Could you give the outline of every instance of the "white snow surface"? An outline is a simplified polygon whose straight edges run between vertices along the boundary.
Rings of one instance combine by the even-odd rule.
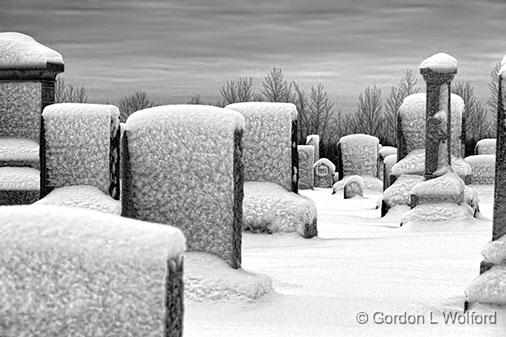
[[[25,68],[46,68],[48,63],[63,64],[63,59],[61,54],[37,42],[31,37],[27,35],[15,32],[0,32],[0,50],[3,50],[0,54],[0,68],[16,68],[20,69]]]
[[[485,261],[495,264],[506,264],[506,235],[496,240],[490,242],[483,248],[482,253]]]
[[[264,336],[303,337],[357,336],[361,337],[412,336],[416,337],[437,336],[464,337],[489,336],[502,337],[506,328],[506,309],[486,306],[473,306],[470,310],[482,313],[497,313],[497,325],[444,325],[442,314],[450,311],[462,313],[465,299],[464,290],[478,274],[482,247],[490,240],[493,190],[491,185],[472,186],[480,192],[482,219],[469,217],[464,220],[450,220],[440,226],[435,223],[420,224],[414,228],[400,227],[400,216],[410,208],[403,206],[394,207],[384,218],[380,218],[380,210],[376,208],[377,199],[381,198],[381,193],[370,194],[367,198],[344,200],[342,194],[331,195],[330,189],[305,190],[300,193],[314,200],[318,211],[319,237],[307,240],[293,234],[280,234],[268,235],[243,233],[242,267],[249,271],[268,275],[272,279],[273,292],[247,303],[235,301],[185,301],[185,337],[231,336],[252,337]],[[358,324],[355,317],[361,311],[372,317],[375,312],[421,314],[428,320],[430,312],[441,324],[410,325]]]
[[[443,203],[427,204],[429,203],[419,205],[402,215],[401,221],[406,228],[412,228],[420,225],[424,226],[428,223],[432,223],[436,225],[453,221],[461,221],[468,220],[473,217],[474,211],[470,206],[464,203],[460,205],[453,203]]]
[[[0,190],[40,190],[40,171],[36,169],[29,167],[0,167]]]
[[[500,265],[498,266],[494,266],[489,270],[479,276],[470,283],[465,292],[467,299],[472,302],[501,305],[506,306],[506,265]]]
[[[486,139],[482,139],[478,141],[475,147],[475,151],[477,155],[486,155],[484,154],[496,155],[496,144],[497,142],[495,138],[488,138]]]
[[[22,138],[0,138],[0,161],[32,161],[39,162],[39,144],[33,140]]]
[[[339,142],[341,149],[343,169],[343,176],[352,175],[364,175],[377,176],[377,164],[379,145],[379,139],[373,136],[362,134],[352,134],[340,138]]]
[[[42,205],[54,205],[74,207],[82,208],[99,211],[112,214],[121,215],[121,202],[112,198],[107,194],[103,193],[101,190],[94,186],[84,185],[75,185],[73,186],[68,186],[54,189],[46,196],[42,199],[36,202],[35,204]]]
[[[297,109],[295,105],[291,103],[257,102],[242,102],[240,103],[235,103],[227,105],[225,108],[237,111],[247,118],[251,116],[256,116],[264,114],[267,115],[271,115],[275,111],[275,114],[284,115],[286,114],[290,116],[292,120],[296,120],[298,117]]]
[[[422,61],[420,65],[420,69],[430,69],[435,72],[442,73],[451,73],[457,71],[457,60],[453,57],[445,53],[437,53]]]
[[[399,176],[403,174],[414,174],[423,175],[425,170],[425,149],[419,149],[417,150],[411,151],[408,155],[395,164],[393,165],[391,173],[392,175]],[[472,170],[469,164],[461,158],[452,155],[452,168],[459,176],[463,177],[471,174]]]
[[[465,160],[470,166],[472,170],[472,184],[493,184],[495,181],[495,161],[496,157],[495,154],[482,154],[480,155],[475,155],[466,157]]]
[[[195,301],[227,301],[231,300],[248,301],[255,300],[264,295],[272,291],[272,286],[270,278],[266,275],[252,273],[241,269],[233,269],[222,259],[214,255],[200,252],[188,252],[184,254],[184,275],[185,299]]]
[[[379,156],[383,158],[385,158],[390,155],[397,154],[397,149],[396,147],[388,146],[381,146],[378,152]]]

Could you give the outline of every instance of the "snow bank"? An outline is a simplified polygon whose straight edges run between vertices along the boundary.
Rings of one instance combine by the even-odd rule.
[[[498,265],[506,264],[506,236],[503,236],[498,239],[490,242],[486,245],[482,251],[482,255],[484,256],[484,261],[490,263]]]
[[[243,115],[245,119],[245,126],[243,140],[243,156],[245,176],[245,181],[260,181],[276,183],[289,191],[292,191],[292,126],[293,122],[297,120],[297,111],[295,105],[288,103],[252,102],[245,103],[237,103],[226,106],[226,109],[237,111]]]
[[[241,269],[232,269],[227,263],[213,255],[199,252],[188,252],[184,254],[185,267],[184,274],[185,299],[195,301],[205,301],[210,300],[217,301],[244,300],[248,301],[255,300],[264,295],[272,291],[272,286],[270,278],[266,275],[251,273]]]
[[[465,185],[461,178],[457,174],[451,171],[442,176],[421,182],[415,185],[410,192],[410,205],[413,207],[423,204],[451,203],[462,204],[464,201],[464,191]]]
[[[301,236],[309,238],[317,235],[317,229],[316,225],[317,219],[316,209],[314,203],[311,199],[302,196],[285,190],[277,184],[265,182],[245,182],[244,187],[243,218],[243,226],[246,231],[274,233],[277,232],[298,232]]]
[[[495,266],[480,275],[469,284],[465,291],[467,301],[473,303],[477,303],[499,305],[506,305],[506,265],[498,265],[500,266]]]
[[[181,262],[179,257],[185,249],[185,239],[181,231],[173,227],[138,221],[92,211],[73,208],[45,206],[14,206],[0,207],[0,245],[2,249],[0,256],[0,290],[3,295],[0,310],[2,321],[2,335],[9,336],[35,335],[40,336],[74,335],[87,336],[101,336],[106,335],[131,336],[163,335],[165,325],[171,328],[181,323],[182,302],[178,302],[182,289]]]
[[[320,136],[318,135],[310,135],[306,137],[306,145],[310,145],[314,147],[314,162],[315,162],[320,159],[320,153],[319,149],[320,145]]]
[[[82,208],[104,212],[119,215],[121,214],[121,205],[120,201],[114,199],[108,195],[105,194],[95,186],[77,185],[72,186],[63,187],[52,190],[47,196],[35,203],[41,205],[54,205],[74,207]]]
[[[478,155],[485,155],[487,154],[492,155],[496,155],[496,140],[494,137],[493,139],[489,138],[490,139],[482,139],[478,141],[475,147],[475,154]]]
[[[405,228],[409,228],[413,225],[423,225],[427,223],[434,224],[467,220],[472,218],[474,214],[474,210],[468,205],[464,203],[460,205],[453,203],[439,203],[435,204],[422,204],[401,215],[401,222]]]
[[[72,185],[86,185],[95,186],[108,195],[111,183],[110,170],[111,125],[119,122],[119,111],[115,106],[109,105],[70,103],[48,105],[43,112],[45,148],[47,187],[56,188]]]
[[[329,160],[325,158],[321,158],[313,164],[314,175],[314,186],[322,188],[331,188],[333,184],[335,171],[336,169],[335,165]]]
[[[424,175],[425,169],[425,149],[420,149],[418,150],[411,151],[408,155],[392,166],[391,174],[397,176],[404,174],[409,174]],[[452,168],[460,177],[464,177],[468,176],[472,174],[472,170],[469,164],[460,157],[452,156]]]
[[[15,138],[0,138],[0,162],[9,162],[13,161],[22,162],[39,162],[39,144],[34,141],[29,139]]]
[[[365,175],[361,176],[357,176],[360,177],[364,184],[364,189],[370,191],[376,191],[381,192],[382,190],[382,182],[378,178],[370,176]],[[344,176],[341,180],[337,182],[332,186],[333,190],[333,193],[337,193],[339,191],[343,190],[347,181],[351,176]]]
[[[472,184],[494,184],[495,180],[495,161],[496,157],[495,154],[482,154],[480,155],[469,156],[464,159],[470,166],[472,170]]]
[[[409,154],[412,150],[425,149],[426,117],[426,93],[417,93],[407,96],[404,100],[398,111],[401,121],[402,135],[404,139],[406,148],[404,152]],[[455,94],[451,94],[451,147],[453,156],[461,157],[461,153],[462,145],[460,140],[462,127],[462,115],[465,107],[463,99],[459,96]]]
[[[28,167],[0,167],[0,190],[34,190],[38,191],[40,188],[40,172],[36,169]]]
[[[378,155],[383,159],[390,155],[398,154],[397,153],[397,149],[396,147],[388,146],[381,146],[378,152]]]
[[[3,111],[0,114],[0,137],[21,138],[29,139],[38,143],[39,142],[40,128],[41,92],[41,83],[31,82],[0,82],[0,111]]]
[[[239,113],[230,110],[209,106],[197,105],[170,105],[156,107],[135,112],[126,121],[123,136],[124,170],[123,179],[122,214],[129,217],[172,225],[181,229],[188,239],[188,249],[216,254],[235,267],[240,266],[241,214],[242,191],[241,141],[244,119]]]
[[[429,69],[435,72],[440,73],[453,73],[457,71],[457,60],[453,57],[445,53],[437,53],[426,59],[422,61],[419,68],[422,69]]]
[[[409,198],[411,189],[417,184],[424,181],[424,177],[420,175],[410,175],[404,174],[397,178],[395,182],[384,191],[383,200],[387,207],[391,208],[397,205],[407,205],[411,202]]]
[[[356,176],[351,176],[346,179],[346,182],[344,188],[344,199],[347,199],[359,196],[363,198],[364,190],[364,181],[360,176],[354,175]]]
[[[342,161],[343,169],[342,167],[343,176],[354,175],[362,175],[377,176],[377,164],[379,144],[378,138],[369,135],[361,134],[355,134],[346,136],[340,138],[338,145],[341,150]]]
[[[299,189],[314,189],[314,173],[313,169],[315,149],[314,145],[297,145],[298,152],[299,184]]]
[[[46,68],[48,63],[63,64],[63,58],[59,53],[39,43],[29,36],[24,34],[13,32],[4,32],[0,34],[0,50],[3,50],[0,54],[0,68],[8,69],[11,68],[19,69]]]

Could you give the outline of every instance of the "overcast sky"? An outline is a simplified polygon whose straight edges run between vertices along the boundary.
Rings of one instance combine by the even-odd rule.
[[[442,0],[434,1],[367,0],[363,1],[285,0],[271,1],[199,0],[170,1],[160,0],[0,0],[0,30],[26,33],[63,54],[66,65],[65,77],[71,84],[86,86],[91,101],[115,103],[122,96],[142,89],[159,102],[183,101],[195,93],[212,102],[217,100],[220,86],[226,81],[241,76],[252,76],[258,85],[267,70],[273,66],[282,67],[287,78],[301,82],[307,88],[321,81],[337,102],[336,106],[345,110],[353,109],[357,96],[366,86],[377,84],[386,93],[390,85],[394,85],[406,69],[413,69],[418,75],[418,65],[426,57],[440,51],[453,55],[459,62],[458,79],[472,81],[479,95],[486,98],[490,68],[506,53],[506,4],[501,1]]]

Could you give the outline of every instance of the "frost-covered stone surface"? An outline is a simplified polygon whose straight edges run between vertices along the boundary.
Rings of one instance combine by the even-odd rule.
[[[310,199],[286,190],[274,183],[262,182],[245,182],[244,187],[243,218],[243,226],[246,231],[274,233],[277,232],[298,232],[301,236],[310,238],[317,235],[317,216],[314,202]]]
[[[356,176],[361,178],[364,184],[364,189],[370,191],[374,191],[381,192],[382,190],[382,182],[378,178],[370,176],[365,175],[363,176]],[[351,176],[345,176],[340,180],[333,184],[332,189],[333,187],[333,193],[337,193],[339,191],[343,190],[345,185],[347,181]]]
[[[475,147],[475,151],[476,155],[485,155],[487,154],[492,155],[496,155],[496,139],[494,138],[491,138],[487,139],[482,139],[478,141]]]
[[[187,237],[189,249],[216,254],[234,266],[240,266],[241,205],[243,192],[242,187],[241,137],[245,118],[235,111],[210,106],[196,105],[171,105],[157,107],[138,111],[131,115],[126,122],[123,137],[123,148],[125,167],[123,178],[123,215],[143,220],[168,224],[180,228]]]
[[[412,175],[404,174],[397,178],[395,182],[384,191],[383,200],[389,209],[397,205],[408,205],[410,202],[410,197],[409,199],[411,189],[417,184],[424,181],[424,177],[420,175]]]
[[[2,32],[0,35],[0,50],[3,50],[0,54],[0,68],[14,68],[18,69],[29,68],[46,68],[47,63],[63,64],[62,56],[57,52],[39,43],[29,36],[24,34],[13,32]]]
[[[40,83],[30,82],[0,82],[0,137],[21,138],[29,139],[38,143],[39,139],[40,129],[41,93],[42,88]]]
[[[316,162],[315,162],[313,166],[314,174],[314,186],[322,188],[331,188],[333,184],[334,176],[336,168],[332,162],[326,158],[321,158]]]
[[[386,156],[383,161],[383,186],[384,190],[390,186],[390,182],[392,170],[393,167],[397,161],[397,154],[392,154],[387,156]]]
[[[496,157],[495,154],[483,154],[479,155],[469,156],[464,159],[470,166],[472,170],[472,184],[494,184],[495,180],[495,161]]]
[[[0,138],[0,162],[39,162],[39,144],[31,139],[15,138]]]
[[[402,134],[405,144],[405,153],[409,154],[412,150],[425,149],[426,118],[426,93],[417,93],[406,97],[398,111],[401,121]],[[455,94],[451,94],[451,144],[452,154],[460,158],[462,145],[460,140],[462,127],[462,116],[465,106],[462,98]]]
[[[0,167],[0,190],[34,190],[38,191],[40,188],[40,174],[39,170],[33,168],[27,167]]]
[[[184,254],[185,267],[184,274],[185,299],[195,301],[219,301],[242,300],[251,301],[257,299],[273,290],[270,278],[266,275],[252,273],[241,269],[233,269],[224,261],[211,254],[199,252],[188,252]]]
[[[393,165],[392,168],[391,174],[397,176],[404,174],[412,174],[423,175],[425,170],[425,149],[419,149],[411,152],[405,157],[400,161]],[[452,169],[461,177],[465,177],[471,175],[472,171],[470,165],[460,157],[452,156]]]
[[[457,60],[453,57],[445,53],[437,53],[428,58],[424,59],[421,63],[419,69],[429,69],[435,72],[440,73],[451,73],[457,71]]]
[[[107,194],[105,194],[95,186],[79,185],[75,185],[73,186],[62,187],[53,190],[36,204],[43,205],[54,205],[76,207],[99,211],[119,215],[121,214],[121,205],[120,201],[114,199]]]
[[[252,102],[230,104],[225,108],[237,111],[243,115],[245,119],[245,126],[243,140],[243,153],[245,181],[260,181],[276,183],[289,191],[292,191],[292,122],[297,119],[297,111],[295,105],[288,103]]]
[[[500,305],[506,305],[506,265],[496,265],[473,280],[468,286],[465,291],[467,301],[473,303],[478,303]]]
[[[410,196],[410,203],[412,207],[422,204],[453,203],[460,204],[464,203],[464,191],[465,185],[461,178],[455,173],[451,171],[442,176],[424,181],[417,184],[411,189]]]
[[[299,182],[299,189],[314,189],[314,173],[313,169],[314,159],[314,154],[315,148],[311,145],[297,145],[298,152]]]
[[[503,236],[498,239],[490,242],[486,245],[482,251],[482,255],[484,256],[484,261],[490,263],[499,265],[502,264],[506,265],[506,236]]]
[[[14,206],[0,207],[0,245],[2,249],[0,256],[0,294],[2,301],[0,308],[2,336],[163,336],[166,323],[170,328],[181,324],[182,304],[178,298],[182,289],[182,279],[179,256],[185,249],[185,239],[181,231],[173,227],[139,221],[82,209],[44,205],[40,206]],[[166,322],[166,314],[170,310],[169,317],[174,320]]]
[[[379,149],[378,154],[383,159],[390,155],[398,154],[397,153],[397,149],[396,147],[388,146],[383,146]]]
[[[115,106],[107,105],[70,103],[48,105],[43,112],[47,184],[49,188],[57,188],[72,185],[90,185],[98,188],[107,194],[111,183],[110,170],[111,120],[115,120],[119,123],[119,111]]]
[[[471,219],[474,214],[474,210],[468,205],[464,203],[460,205],[453,203],[439,203],[435,204],[422,204],[401,215],[401,223],[405,226],[409,228],[410,225],[415,225],[423,223],[431,223],[436,224],[454,221],[462,221]]]
[[[341,151],[343,176],[354,175],[364,175],[377,176],[377,164],[379,144],[378,138],[369,135],[361,134],[355,134],[346,136],[340,138],[339,143]]]
[[[319,151],[320,143],[320,136],[318,135],[310,135],[306,137],[306,144],[314,147],[314,162],[318,161],[320,158],[320,149]]]
[[[347,199],[359,196],[363,198],[364,192],[364,181],[360,176],[354,175],[356,176],[351,176],[346,179],[346,182],[344,188],[344,199]]]

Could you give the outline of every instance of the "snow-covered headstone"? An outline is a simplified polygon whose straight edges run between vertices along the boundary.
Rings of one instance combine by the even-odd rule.
[[[238,113],[229,109],[200,105],[168,105],[138,111],[132,114],[126,121],[122,138],[123,167],[122,184],[122,214],[129,217],[172,225],[181,229],[186,236],[189,250],[206,252],[217,255],[226,261],[234,268],[239,268],[241,260],[242,212],[244,175],[242,156],[242,138],[245,119]]]
[[[385,190],[390,186],[391,182],[391,174],[392,168],[395,164],[397,161],[397,154],[390,154],[383,159],[383,190]]]
[[[322,188],[332,188],[335,171],[335,165],[329,160],[325,158],[321,158],[313,165],[314,173],[314,186]]]
[[[320,158],[320,136],[318,135],[308,135],[306,139],[306,145],[310,145],[314,147],[314,162],[318,161]]]
[[[315,148],[310,145],[299,145],[298,148],[299,177],[299,189],[314,189],[314,174],[313,170],[314,158],[314,154]]]
[[[377,165],[379,145],[379,139],[373,136],[362,134],[354,134],[341,137],[338,143],[339,161],[341,165],[338,164],[339,171],[341,180],[342,179],[347,176],[356,175],[377,177]]]
[[[350,176],[346,181],[344,188],[344,199],[347,199],[359,196],[363,198],[364,190],[364,183],[363,179],[359,176],[355,175],[356,176]]]
[[[39,142],[40,122],[40,115],[44,107],[55,102],[54,85],[57,74],[63,72],[64,67],[61,55],[55,51],[37,42],[29,36],[20,33],[4,32],[0,34],[0,126],[0,137],[6,137],[30,139]]]
[[[472,173],[471,184],[494,184],[495,178],[495,154],[482,154],[480,155],[475,155],[466,157],[465,160],[472,168]]]
[[[43,131],[41,135],[41,151],[43,160],[41,164],[42,189],[41,196],[43,197],[56,188],[77,185],[83,185],[94,186],[115,199],[119,199],[119,111],[117,107],[109,105],[70,103],[61,103],[47,106],[42,113]]]
[[[139,221],[93,211],[65,207],[32,205],[0,207],[0,286],[2,290],[1,321],[0,335],[5,336],[175,336],[182,336],[183,306],[183,262],[182,255],[185,250],[185,239],[181,231],[174,227]]]
[[[482,139],[478,141],[475,147],[475,154],[478,155],[496,155],[496,139],[494,138],[489,138],[487,139]]]
[[[236,111],[244,116],[245,124],[243,141],[244,153],[243,153],[245,181],[256,181],[273,182],[283,187],[287,190],[297,193],[298,176],[297,171],[297,110],[294,104],[288,103],[254,102],[230,104],[225,108]]]
[[[393,154],[397,155],[397,149],[396,147],[388,146],[381,146],[381,144],[378,153],[378,157],[377,174],[379,179],[383,180],[384,178],[384,161],[386,157]]]

